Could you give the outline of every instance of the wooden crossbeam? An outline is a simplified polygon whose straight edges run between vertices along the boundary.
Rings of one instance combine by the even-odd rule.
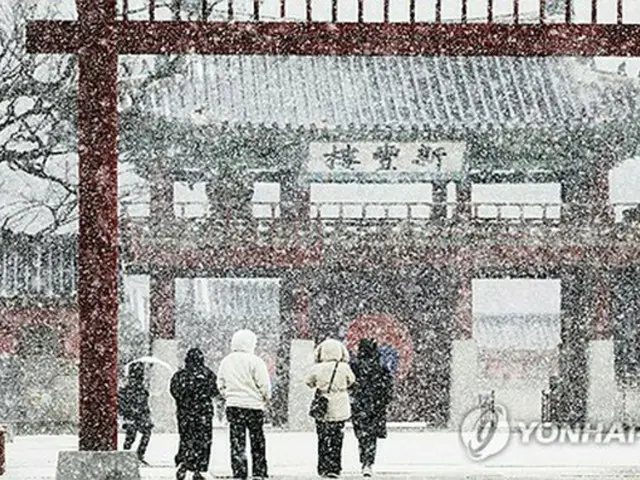
[[[348,23],[264,22],[127,22],[114,23],[118,54],[261,54],[284,55],[446,55],[469,56],[569,56],[640,56],[640,25],[624,24],[508,24],[362,23]],[[36,21],[27,26],[27,47],[30,53],[75,53],[90,39],[84,38],[78,22]]]

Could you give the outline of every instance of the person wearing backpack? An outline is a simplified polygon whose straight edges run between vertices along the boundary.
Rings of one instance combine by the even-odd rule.
[[[352,421],[359,448],[359,454],[363,476],[372,477],[372,468],[375,462],[377,442],[377,438],[386,438],[387,434],[386,425],[386,416],[387,408],[392,398],[393,386],[393,379],[389,370],[381,363],[380,354],[376,341],[371,339],[362,339],[359,343],[356,360],[350,365],[356,377],[356,383],[352,393]]]
[[[351,411],[348,390],[355,382],[355,376],[348,363],[348,352],[342,343],[333,339],[327,339],[320,344],[316,350],[316,362],[305,381],[308,386],[316,390],[316,394],[310,413],[315,418],[318,443],[317,473],[322,477],[329,478],[339,478],[342,468],[342,448],[345,422],[351,417]]]
[[[150,440],[153,427],[149,405],[149,392],[144,383],[144,364],[138,362],[130,364],[128,369],[127,384],[118,393],[118,413],[123,419],[123,427],[126,433],[123,450],[130,450],[135,442],[138,433],[142,434],[137,449],[137,457],[141,463],[147,464],[144,457]]]

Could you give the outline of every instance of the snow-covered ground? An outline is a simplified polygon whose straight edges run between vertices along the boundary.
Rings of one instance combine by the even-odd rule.
[[[505,451],[486,461],[477,463],[469,459],[463,449],[456,432],[432,431],[394,431],[389,432],[389,438],[380,441],[377,467],[378,478],[493,478],[513,479],[520,478],[536,479],[557,478],[640,478],[639,444],[618,445],[614,443],[607,445],[523,445],[514,436]],[[53,480],[55,476],[55,464],[58,450],[76,450],[77,440],[74,436],[35,436],[15,438],[13,443],[7,444],[7,472],[2,480]],[[315,464],[315,434],[269,431],[267,435],[268,460],[271,478],[314,478]],[[175,478],[172,461],[177,445],[177,435],[159,434],[152,438],[147,457],[153,468],[142,468],[142,480]],[[227,431],[218,427],[214,434],[214,444],[209,478],[230,475]],[[344,477],[359,477],[356,441],[352,431],[347,429],[343,454]]]

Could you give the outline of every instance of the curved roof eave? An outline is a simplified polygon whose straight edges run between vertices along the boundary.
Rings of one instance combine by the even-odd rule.
[[[584,121],[585,115],[598,122],[602,119],[640,118],[640,109],[635,100],[640,90],[637,81],[616,75],[599,73],[575,58],[456,57],[357,57],[191,56],[183,75],[157,82],[150,87],[143,98],[143,108],[152,115],[188,123],[216,125],[226,124],[235,125],[260,124],[310,128],[314,125],[331,129],[353,125],[384,125],[396,128],[468,128],[494,125],[506,130],[525,126],[543,128],[550,120],[558,124]]]

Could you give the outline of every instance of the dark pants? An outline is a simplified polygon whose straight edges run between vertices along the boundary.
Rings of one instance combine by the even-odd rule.
[[[330,474],[340,475],[341,469],[342,448],[344,435],[344,428],[345,422],[326,422],[316,421],[316,428],[318,443],[318,456],[317,471],[318,475],[323,476]]]
[[[176,465],[193,472],[206,472],[208,469],[211,455],[212,441],[212,424],[213,412],[207,412],[200,414],[192,412],[178,412],[179,448],[174,460]]]
[[[138,446],[137,453],[138,458],[140,459],[144,458],[150,440],[152,428],[151,424],[141,423],[137,423],[126,423],[124,427],[126,435],[124,445],[124,450],[130,450],[134,443],[139,431],[141,434],[141,438]]]
[[[233,477],[246,479],[248,476],[248,468],[246,450],[246,433],[248,429],[251,446],[252,474],[255,477],[267,477],[266,444],[263,428],[264,422],[264,412],[261,410],[232,407],[226,407],[226,413],[229,424],[231,455],[231,462]]]
[[[358,441],[360,462],[363,467],[370,467],[374,465],[375,461],[377,445],[377,434],[371,429],[360,429],[355,423],[354,426],[355,433]]]

